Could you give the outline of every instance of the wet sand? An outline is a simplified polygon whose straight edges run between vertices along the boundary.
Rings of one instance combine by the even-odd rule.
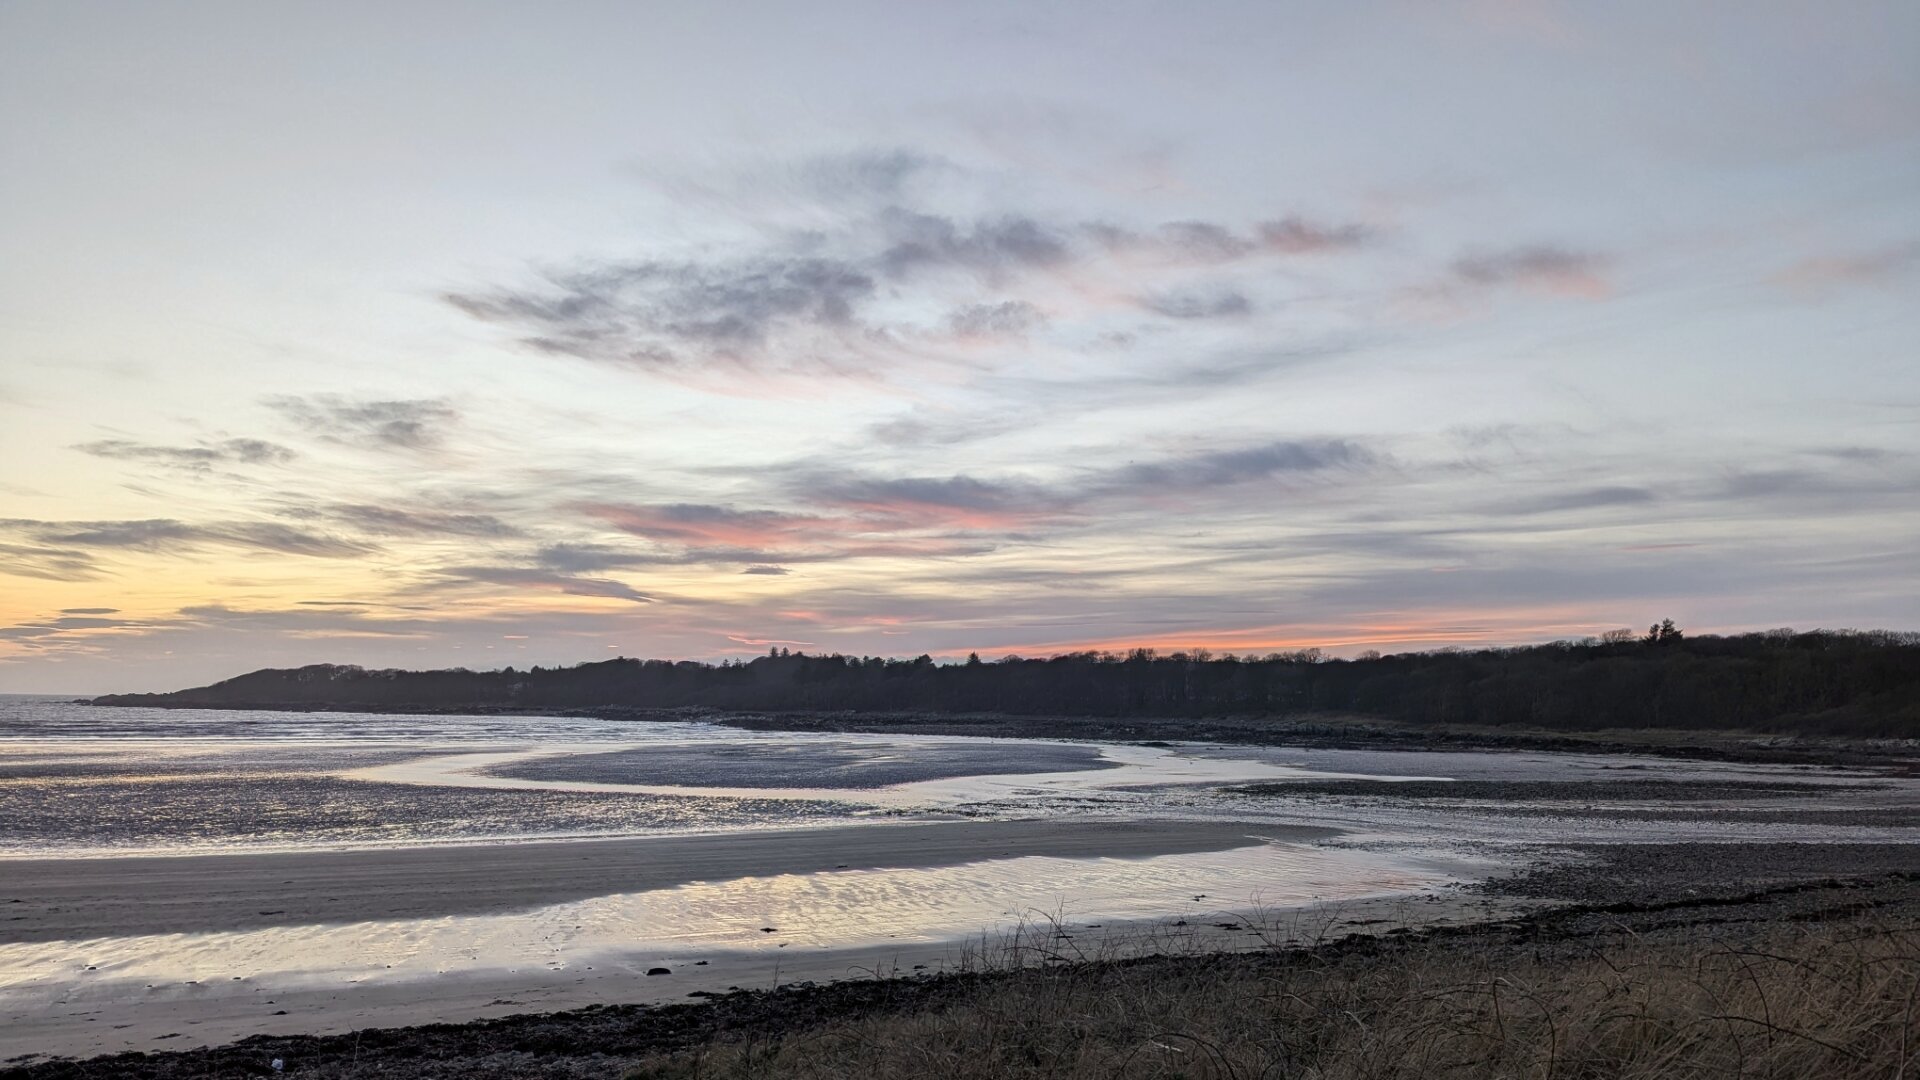
[[[751,877],[842,869],[927,868],[1018,856],[1124,858],[1227,850],[1273,840],[1312,841],[1336,835],[1340,830],[1214,822],[1119,822],[1034,820],[880,824],[717,834],[343,851],[0,861],[0,942],[31,942],[501,913],[600,896]]]
[[[117,983],[68,994],[55,1004],[27,1009],[0,1004],[0,1070],[52,1058],[84,1058],[102,1054],[188,1050],[268,1034],[322,1036],[376,1029],[453,1024],[611,1005],[645,1006],[697,1001],[739,990],[801,989],[841,982],[931,975],[1021,963],[1214,953],[1330,941],[1356,934],[1383,934],[1400,927],[1461,925],[1502,918],[1536,907],[1536,902],[1456,893],[1354,899],[1283,911],[1209,910],[1191,919],[1027,926],[1008,934],[954,941],[890,943],[865,947],[703,951],[615,958],[563,970],[453,972],[434,978],[319,986],[255,986],[250,979],[138,987]],[[647,975],[656,964],[670,969],[670,976]]]

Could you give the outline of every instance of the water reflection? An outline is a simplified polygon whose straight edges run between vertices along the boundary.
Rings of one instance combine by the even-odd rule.
[[[507,915],[374,921],[335,926],[294,926],[230,933],[176,934],[0,945],[0,997],[43,994],[58,987],[109,982],[163,983],[265,980],[279,984],[410,979],[457,971],[564,968],[629,954],[666,957],[952,940],[1048,916],[1083,921],[1138,919],[1260,906],[1278,907],[1428,889],[1456,879],[1466,865],[1362,851],[1273,843],[1229,851],[1132,859],[1011,858],[933,869],[857,870],[747,878],[596,898]]]

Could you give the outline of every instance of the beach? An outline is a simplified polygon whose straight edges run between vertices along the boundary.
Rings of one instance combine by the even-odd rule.
[[[770,832],[334,851],[7,861],[0,900],[0,943],[144,935],[226,932],[261,928],[504,913],[610,894],[650,891],[690,883],[847,870],[952,866],[974,861],[1032,856],[1121,859],[1232,849],[1280,838],[1300,842],[1337,836],[1338,830],[1211,822],[955,821],[792,829]]]

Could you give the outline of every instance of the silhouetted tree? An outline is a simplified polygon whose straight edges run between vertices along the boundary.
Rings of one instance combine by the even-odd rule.
[[[621,658],[559,668],[406,672],[331,665],[258,671],[203,688],[162,695],[128,695],[99,699],[104,704],[437,711],[703,708],[766,711],[994,712],[1023,715],[1196,717],[1346,713],[1403,721],[1582,729],[1658,727],[1803,731],[1920,738],[1920,633],[1825,631],[1687,637],[1667,619],[1636,641],[1613,635],[1527,647],[1362,655],[1351,660],[1330,659],[1316,650],[1211,660],[1205,653],[1083,652],[1031,659],[1010,655],[992,663],[937,664],[927,655],[906,659],[799,654],[778,646],[749,661],[713,664]]]

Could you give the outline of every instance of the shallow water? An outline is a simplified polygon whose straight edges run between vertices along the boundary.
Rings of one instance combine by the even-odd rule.
[[[1849,824],[1811,796],[1690,801],[1684,820],[1636,819],[1629,803],[1609,809],[1479,798],[1253,797],[1232,789],[1249,782],[1345,778],[1529,781],[1790,779],[1847,788],[1847,806],[1913,806],[1920,786],[1905,780],[1870,789],[1844,773],[1594,755],[1399,752],[743,731],[706,723],[625,723],[579,718],[135,710],[0,698],[0,894],[11,858],[276,851],[720,832],[958,817],[1123,820],[1180,819],[1346,829],[1327,843],[1274,842],[1228,851],[1128,859],[997,858],[932,869],[839,870],[692,883],[497,914],[0,945],[0,1002],[20,1015],[81,996],[132,1011],[153,987],[343,987],[477,972],[557,973],[716,956],[959,940],[1042,917],[1084,922],[1162,919],[1435,890],[1479,875],[1520,846],[1604,841],[1920,841],[1913,827]],[[1801,807],[1810,813],[1769,817],[1754,807]]]
[[[1461,878],[1469,864],[1275,842],[1230,851],[1130,859],[1011,858],[929,869],[846,870],[708,882],[552,905],[516,914],[369,921],[342,925],[277,927],[243,932],[147,935],[90,940],[0,944],[0,1000],[45,988],[123,980],[143,983],[266,979],[283,984],[332,980],[393,980],[448,973],[571,967],[635,956],[665,962],[726,953],[770,953],[783,948],[849,948],[883,942],[938,942],[992,934],[1031,922],[1078,923],[1213,913],[1256,906],[1284,907],[1430,889]]]

